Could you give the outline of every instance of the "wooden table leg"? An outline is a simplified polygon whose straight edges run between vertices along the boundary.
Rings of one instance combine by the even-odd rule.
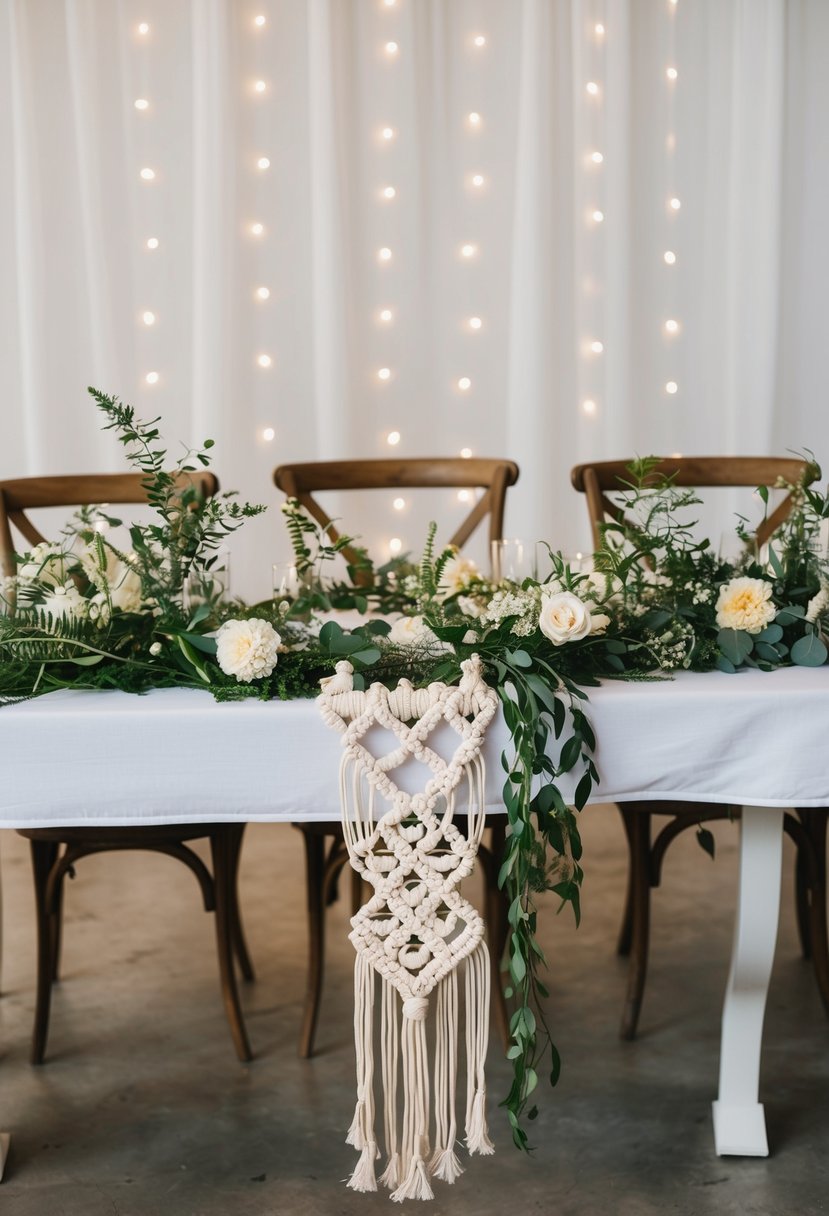
[[[783,808],[744,807],[741,822],[740,866],[738,904],[730,971],[723,1010],[718,1100],[713,1105],[715,1144],[718,1155],[768,1156],[768,1148],[763,1105],[758,1102],[763,1020],[778,928],[781,877]]]
[[[2,1181],[6,1160],[8,1156],[10,1141],[10,1133],[0,1133],[0,1181]]]

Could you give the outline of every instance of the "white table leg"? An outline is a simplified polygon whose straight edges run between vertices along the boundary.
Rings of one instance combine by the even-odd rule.
[[[731,964],[722,1017],[719,1095],[712,1108],[717,1155],[768,1156],[768,1147],[763,1106],[758,1102],[763,1020],[778,928],[781,876],[783,808],[743,807],[741,827],[739,894]]]

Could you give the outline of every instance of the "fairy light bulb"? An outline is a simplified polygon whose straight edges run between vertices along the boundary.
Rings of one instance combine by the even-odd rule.
[[[387,307],[379,311],[379,320],[385,324],[389,324],[393,319],[393,311]]]
[[[481,116],[479,112],[472,111],[468,115],[468,122],[471,127],[476,128],[480,127],[481,123]]]
[[[603,163],[604,158],[603,154],[599,151],[593,151],[590,156],[591,161],[595,164],[599,164]]]
[[[473,45],[477,48],[483,48],[486,44],[486,37],[481,34],[474,36]]]
[[[269,299],[271,292],[266,286],[262,286],[257,288],[255,293],[257,300],[264,301]]]
[[[597,224],[601,224],[604,220],[604,214],[600,209],[595,209],[592,213],[591,217],[593,221]]]
[[[254,85],[254,89],[257,93],[261,94],[265,92],[267,87],[266,82],[260,79],[256,81]]]
[[[393,41],[388,41],[385,45],[385,52],[389,58],[393,58],[397,56],[399,52],[399,46],[397,42]]]
[[[668,265],[674,265],[676,262],[676,255],[674,251],[668,250],[664,252],[663,257],[664,262]]]
[[[477,316],[473,316],[469,318],[469,328],[476,331],[481,329],[482,325],[482,319]]]
[[[264,231],[265,231],[264,226],[261,222],[255,222],[251,224],[250,228],[251,234],[257,237],[263,235]]]
[[[394,138],[395,134],[394,128],[387,126],[382,128],[381,135],[384,141],[390,141]]]
[[[385,186],[382,192],[385,199],[390,200],[395,198],[397,193],[395,187],[391,186]]]
[[[587,415],[591,415],[595,414],[597,406],[595,400],[588,398],[583,401],[582,406],[583,412]]]
[[[273,441],[275,437],[275,429],[269,426],[262,429],[262,437],[264,441],[269,442]]]
[[[601,39],[605,33],[605,28],[604,23],[598,22],[594,26],[594,32],[597,38]]]
[[[259,14],[254,19],[254,26],[258,28],[264,27],[266,23],[266,16]]]
[[[459,454],[461,458],[466,459],[470,459],[472,456],[472,449],[468,447],[465,447],[460,450]]]
[[[473,243],[466,243],[461,246],[460,252],[462,257],[466,259],[471,259],[477,254],[477,246]]]
[[[134,101],[134,108],[139,111],[145,111],[149,108],[149,103],[147,99],[143,98],[139,98]]]
[[[603,344],[600,340],[595,340],[590,343],[590,349],[592,353],[599,354],[603,352],[604,348]]]
[[[388,381],[391,376],[391,370],[387,367],[383,367],[378,370],[377,375],[378,379],[382,381]]]
[[[485,179],[483,174],[477,173],[472,175],[471,179],[471,183],[474,188],[479,189],[483,187],[485,183]]]
[[[674,335],[679,332],[679,323],[674,319],[669,319],[665,321],[664,327],[667,333]]]
[[[153,169],[148,167],[145,167],[140,170],[140,176],[143,181],[151,181],[155,179],[155,173]]]
[[[403,497],[398,497],[393,500],[393,506],[396,511],[401,511],[405,509],[406,505],[406,501]]]
[[[676,382],[670,379],[665,385],[665,389],[668,394],[672,395],[676,394],[678,390],[678,386]]]
[[[678,77],[678,72],[675,66],[670,66],[666,68],[666,76],[669,81],[675,81]]]
[[[681,203],[680,199],[676,197],[672,197],[669,201],[670,208],[674,211],[678,211],[681,207]]]
[[[461,489],[457,495],[457,500],[461,503],[467,503],[471,501],[472,495],[470,490],[466,489]]]
[[[138,32],[141,36],[147,36],[151,28],[147,22],[140,22],[137,28]]]
[[[145,326],[150,327],[155,324],[156,316],[152,311],[147,310],[142,313],[142,320]]]
[[[157,384],[159,379],[159,373],[155,371],[151,371],[146,374],[145,379],[146,383],[151,386]]]
[[[263,156],[257,159],[257,165],[258,169],[263,170],[267,170],[270,166],[270,160],[267,156]]]
[[[386,441],[389,446],[396,446],[400,443],[401,435],[399,431],[393,430],[387,434]]]
[[[146,242],[146,248],[149,250],[156,250],[159,246],[159,242],[158,238],[154,237],[149,237]]]
[[[390,248],[386,247],[382,247],[378,252],[378,257],[381,262],[389,262],[392,258],[392,252]]]
[[[271,367],[272,363],[272,357],[264,352],[257,357],[257,362],[260,368],[266,369]]]
[[[589,81],[586,85],[586,90],[589,95],[593,96],[597,96],[599,92],[599,85],[593,81]]]
[[[396,555],[400,553],[402,549],[402,540],[397,537],[392,537],[389,542],[389,550],[392,555]]]
[[[462,392],[468,391],[471,387],[471,379],[466,376],[458,378],[457,385],[458,389]]]

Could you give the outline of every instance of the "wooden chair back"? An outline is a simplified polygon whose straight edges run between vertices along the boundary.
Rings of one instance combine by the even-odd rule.
[[[448,541],[461,549],[482,521],[489,515],[489,542],[502,539],[506,489],[517,481],[519,473],[518,465],[505,459],[460,458],[414,458],[394,460],[355,460],[290,464],[279,466],[274,473],[274,483],[289,497],[295,498],[335,541],[339,537],[330,518],[313,496],[314,492],[372,490],[399,488],[418,488],[477,489],[485,491]],[[354,562],[356,555],[347,547],[344,552],[348,560]]]
[[[779,479],[788,484],[808,484],[819,475],[816,465],[794,457],[679,457],[660,459],[644,483],[656,485],[662,477],[670,476],[676,486],[705,488],[774,486]],[[598,548],[601,542],[601,525],[609,520],[624,521],[624,510],[607,496],[611,493],[627,490],[630,484],[629,460],[579,464],[571,470],[571,481],[576,490],[585,494],[591,522],[594,546]],[[791,495],[787,494],[758,527],[756,534],[758,543],[764,544],[786,518],[792,507]]]
[[[12,526],[33,546],[46,540],[25,513],[31,510],[54,507],[76,507],[106,503],[143,505],[148,502],[143,473],[117,473],[42,477],[0,481],[0,571],[8,577],[16,572],[15,551]],[[213,473],[201,471],[190,474],[182,473],[179,478],[181,489],[194,485],[206,499],[218,493],[219,481]]]

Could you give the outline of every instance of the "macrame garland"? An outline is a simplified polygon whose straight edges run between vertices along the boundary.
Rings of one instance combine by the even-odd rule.
[[[488,1041],[490,977],[482,917],[460,894],[459,883],[472,872],[485,821],[485,770],[480,746],[497,706],[497,694],[483,682],[478,656],[464,662],[459,686],[436,683],[419,690],[403,679],[393,691],[376,682],[366,691],[353,689],[353,669],[346,660],[337,664],[336,674],[324,681],[318,703],[326,723],[343,734],[340,782],[344,834],[351,864],[373,890],[369,900],[352,919],[350,939],[355,947],[355,1037],[357,1101],[347,1140],[361,1155],[347,1185],[360,1192],[377,1191],[376,1163],[380,1155],[375,1127],[375,1075],[374,1036],[376,977],[380,977],[380,1076],[386,1163],[378,1181],[390,1189],[392,1201],[433,1198],[432,1178],[452,1184],[463,1170],[456,1152],[460,1003],[459,972],[462,968],[466,1040],[466,1142],[469,1153],[492,1154],[486,1121],[485,1063]],[[413,795],[401,790],[389,774],[413,758],[431,772],[424,788]],[[430,734],[445,723],[459,736],[454,753],[448,761],[428,744]],[[377,726],[395,735],[396,747],[378,758],[365,737]],[[455,794],[463,782],[468,790],[466,837],[454,822]],[[430,1076],[426,1030],[434,992],[434,1062]]]

